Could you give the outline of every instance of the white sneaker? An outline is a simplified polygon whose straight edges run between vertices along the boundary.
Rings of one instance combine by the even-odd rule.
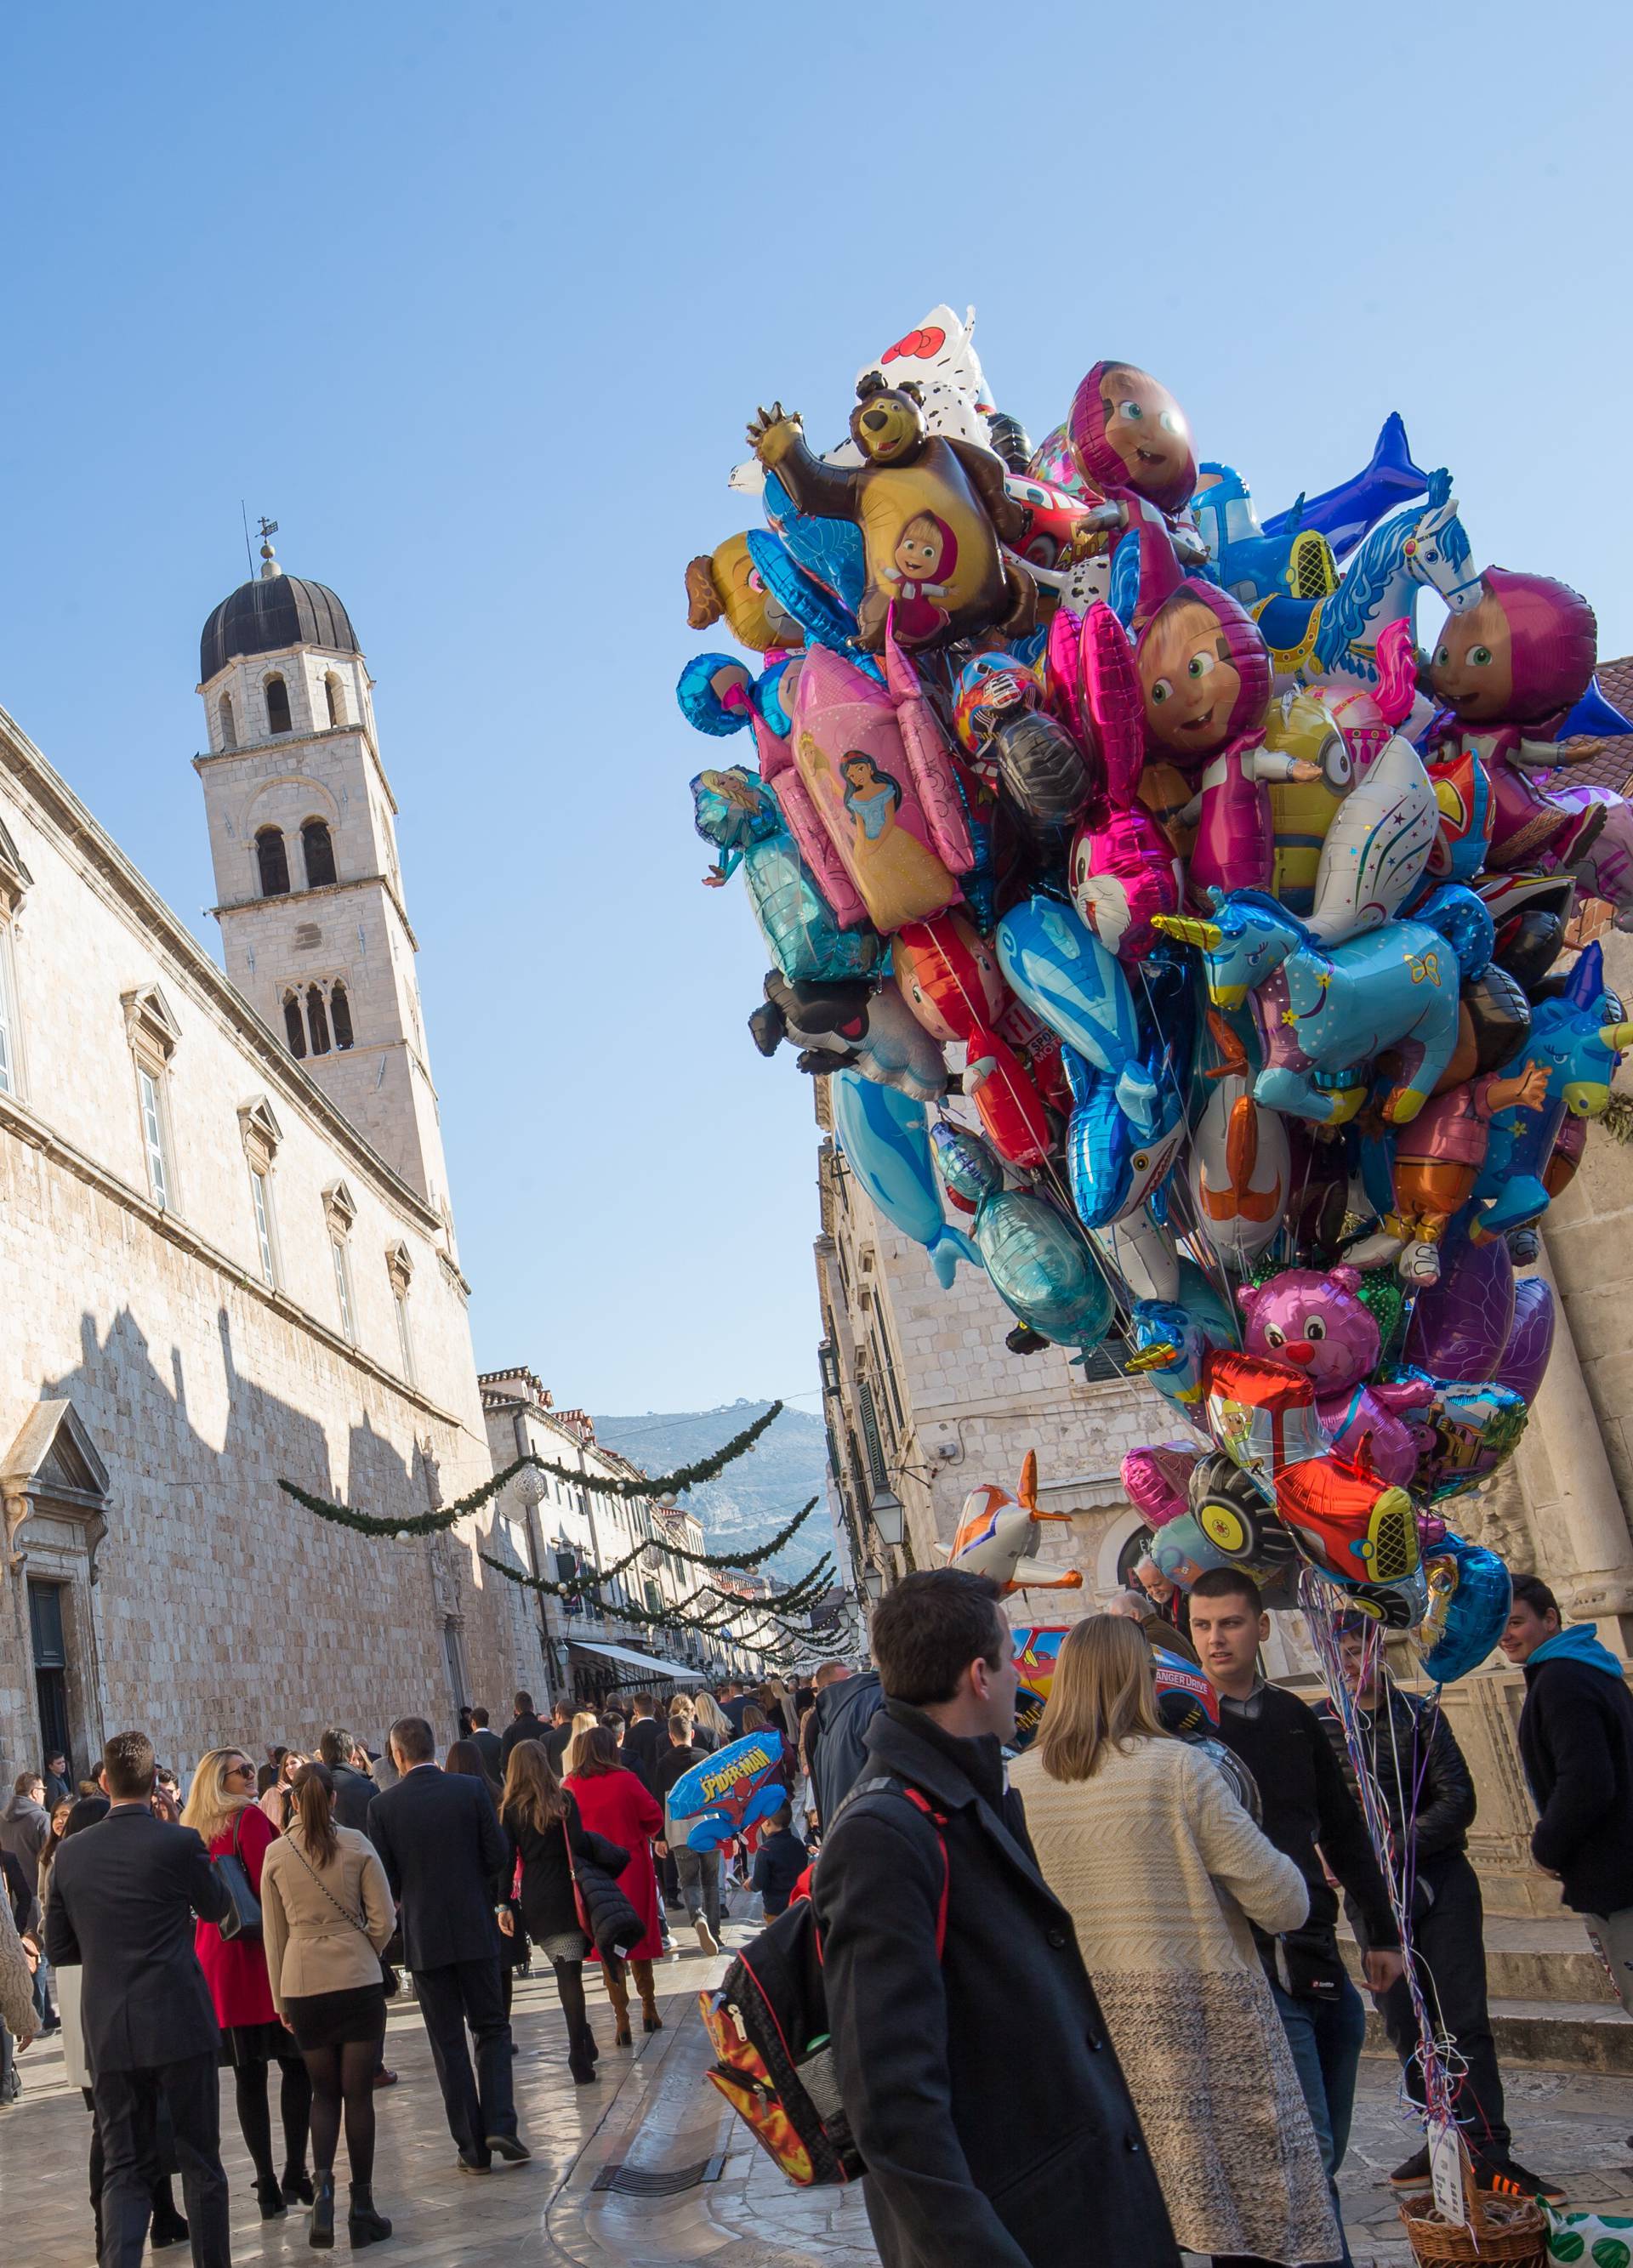
[[[700,1946],[706,1954],[711,1955],[718,1955],[721,1949],[720,1946],[705,1917],[698,1915],[694,1925]]]

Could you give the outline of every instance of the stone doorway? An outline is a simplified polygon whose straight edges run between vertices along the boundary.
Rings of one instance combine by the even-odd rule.
[[[75,1782],[90,1775],[107,1734],[107,1702],[96,1598],[97,1557],[108,1529],[109,1479],[106,1466],[71,1402],[55,1400],[34,1406],[0,1463],[0,1501],[4,1506],[7,1594],[0,1609],[6,1639],[0,1670],[0,1742],[8,1773],[41,1763],[51,1747],[63,1746]]]

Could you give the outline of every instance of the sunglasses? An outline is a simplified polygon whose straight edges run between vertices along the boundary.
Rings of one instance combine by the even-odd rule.
[[[228,1768],[225,1777],[255,1777],[256,1769],[253,1764],[246,1763]]]

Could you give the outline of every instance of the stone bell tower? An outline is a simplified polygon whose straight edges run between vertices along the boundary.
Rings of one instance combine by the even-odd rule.
[[[202,631],[199,688],[207,720],[208,750],[194,758],[205,798],[226,973],[262,1019],[386,1162],[450,1224],[447,1182],[416,975],[417,944],[405,909],[395,833],[395,803],[380,757],[370,677],[345,607],[327,586],[284,573],[270,541],[277,523],[262,522],[262,571],[217,606]]]

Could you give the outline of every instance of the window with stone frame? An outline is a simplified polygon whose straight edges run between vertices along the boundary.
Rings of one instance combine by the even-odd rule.
[[[323,990],[318,983],[314,983],[307,987],[306,1008],[310,1051],[314,1057],[329,1054],[331,1044]]]
[[[177,1211],[180,1199],[169,1095],[170,1070],[181,1030],[158,985],[148,984],[121,996],[135,1072],[139,1123],[150,1190],[155,1204],[162,1210]]]
[[[306,1032],[299,992],[292,987],[284,991],[282,1001],[286,1042],[290,1053],[299,1060],[307,1055]]]
[[[223,692],[218,704],[218,717],[221,747],[225,750],[237,747],[237,740],[233,706],[230,694]]]
[[[342,981],[336,979],[329,987],[329,1018],[334,1043],[337,1051],[346,1051],[354,1045],[354,1034],[347,988]]]
[[[248,1174],[251,1221],[256,1256],[263,1281],[271,1288],[279,1288],[283,1278],[273,1181],[276,1157],[282,1140],[282,1130],[266,1098],[261,1097],[239,1108],[238,1116]]]
[[[324,686],[328,720],[331,728],[344,727],[347,722],[344,688],[341,680],[335,672],[331,671],[325,674]]]
[[[314,889],[334,884],[337,878],[332,834],[328,821],[321,817],[312,817],[303,822],[300,832],[307,888]]]
[[[290,894],[291,880],[286,843],[282,829],[271,824],[256,830],[255,843],[260,893],[263,898]]]
[[[411,1387],[417,1383],[410,1300],[413,1269],[411,1257],[404,1242],[399,1240],[387,1249],[386,1261],[396,1324],[401,1372],[405,1382]]]
[[[280,674],[271,674],[263,681],[263,687],[270,733],[273,735],[289,734],[293,729],[287,683]]]
[[[358,1343],[355,1297],[351,1268],[349,1241],[356,1216],[356,1204],[344,1182],[336,1182],[324,1192],[324,1207],[330,1243],[339,1322],[343,1336],[352,1345]]]
[[[0,822],[0,1094],[19,1096],[23,1090],[21,1036],[14,945],[14,923],[32,880],[4,824]]]

